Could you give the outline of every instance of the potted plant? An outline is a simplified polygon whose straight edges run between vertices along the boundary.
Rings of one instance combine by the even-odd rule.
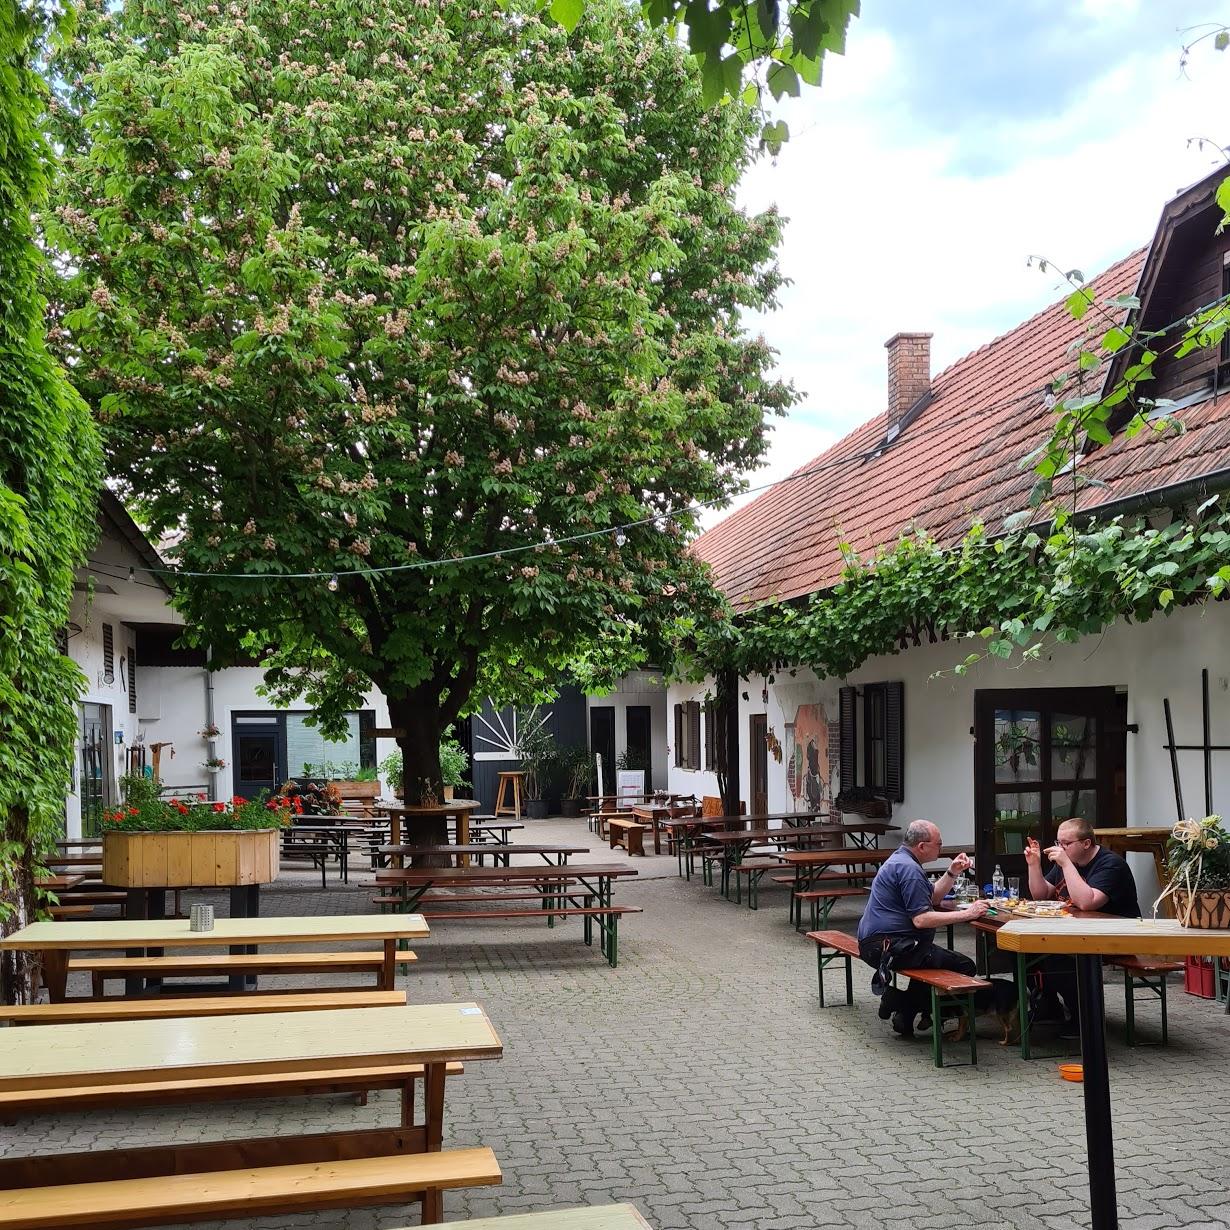
[[[210,756],[202,763],[202,767],[210,774],[216,774],[220,772],[226,767],[226,763],[224,759],[218,757]]]
[[[1230,838],[1219,815],[1210,815],[1200,820],[1188,819],[1175,825],[1167,846],[1167,857],[1170,879],[1154,908],[1169,898],[1173,899],[1177,918],[1184,927],[1230,929]]]
[[[211,722],[197,733],[204,739],[211,742],[219,738],[221,733],[220,729],[216,724]]]
[[[452,801],[456,789],[471,787],[464,775],[468,767],[468,757],[457,740],[447,737],[440,742],[439,752],[441,775],[445,801]],[[403,760],[401,749],[397,746],[378,765],[379,775],[387,781],[395,797],[402,798]]]
[[[277,878],[280,833],[301,809],[298,802],[281,795],[251,800],[236,796],[228,802],[208,802],[202,794],[193,806],[181,800],[162,800],[158,780],[135,774],[122,778],[125,802],[117,809],[104,812],[101,824],[103,843],[103,882],[127,888],[234,886],[265,883]]]
[[[562,749],[559,759],[562,795],[560,806],[562,816],[575,817],[579,816],[582,803],[591,779],[592,771],[588,748],[583,745]]]
[[[547,792],[558,762],[559,753],[552,735],[540,724],[520,741],[517,750],[522,770],[525,775],[524,782],[526,797],[526,817],[533,819],[544,819],[548,814]]]

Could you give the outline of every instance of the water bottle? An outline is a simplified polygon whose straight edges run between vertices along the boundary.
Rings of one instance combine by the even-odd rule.
[[[1006,881],[1000,865],[995,865],[992,882],[993,886],[993,895],[995,899],[1000,899],[1006,896]]]

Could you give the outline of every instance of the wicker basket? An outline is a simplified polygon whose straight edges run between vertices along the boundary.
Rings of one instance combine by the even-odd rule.
[[[1203,929],[1230,929],[1230,890],[1200,890],[1190,896],[1185,890],[1176,890],[1173,895],[1177,920],[1184,926]]]

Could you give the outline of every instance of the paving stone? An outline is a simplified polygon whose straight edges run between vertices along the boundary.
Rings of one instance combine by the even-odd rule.
[[[659,1230],[813,1230],[818,1226],[875,1230],[1067,1230],[1088,1222],[1082,1089],[1059,1080],[1053,1059],[1022,1062],[1015,1048],[997,1046],[997,1023],[984,1020],[977,1068],[933,1068],[926,1039],[901,1043],[877,1017],[866,970],[856,969],[856,1005],[818,1008],[814,949],[787,924],[785,889],[766,886],[757,912],[724,901],[712,889],[676,878],[674,857],[632,859],[641,875],[616,886],[616,900],[646,908],[621,923],[619,969],[582,944],[576,919],[549,930],[536,922],[436,923],[432,937],[414,945],[420,961],[398,978],[414,1002],[473,999],[484,1005],[506,1045],[502,1061],[467,1064],[465,1075],[450,1083],[446,1109],[446,1146],[490,1145],[505,1171],[503,1186],[445,1195],[446,1220],[588,1203],[631,1200]],[[1122,1042],[1122,988],[1107,982],[1118,1182],[1124,1221],[1136,1230],[1189,1230],[1230,1224],[1218,1143],[1230,1134],[1230,1106],[1211,1077],[1230,1061],[1230,1031],[1216,1004],[1188,997],[1171,982],[1171,1047],[1127,1049]],[[362,1108],[344,1096],[28,1117],[0,1129],[0,1156],[390,1125],[397,1121],[397,1096],[380,1092]],[[261,893],[267,914],[353,913],[371,911],[372,876],[355,861],[348,887],[295,870]],[[417,1224],[417,1205],[251,1219],[253,1230],[385,1230]],[[591,844],[594,861],[626,858],[586,834],[584,820],[527,823],[522,840]],[[830,925],[853,931],[857,910],[841,902]],[[299,980],[306,986],[338,981],[331,975]],[[1143,1028],[1153,1023],[1152,1008],[1141,1006]]]

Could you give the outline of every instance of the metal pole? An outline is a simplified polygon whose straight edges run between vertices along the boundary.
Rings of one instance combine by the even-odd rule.
[[[1091,1230],[1117,1230],[1118,1225],[1108,1067],[1105,1038],[1103,975],[1101,957],[1082,954],[1076,957],[1078,998],[1081,1028],[1083,1075],[1091,1220]]]
[[[1170,756],[1176,803],[1178,821],[1182,822],[1185,818],[1185,809],[1183,803],[1181,785],[1170,703],[1168,698],[1164,698],[1163,702],[1167,734],[1167,746]]]
[[[1209,692],[1209,668],[1202,668],[1203,763],[1204,770],[1205,816],[1213,814],[1213,810],[1210,709]]]

